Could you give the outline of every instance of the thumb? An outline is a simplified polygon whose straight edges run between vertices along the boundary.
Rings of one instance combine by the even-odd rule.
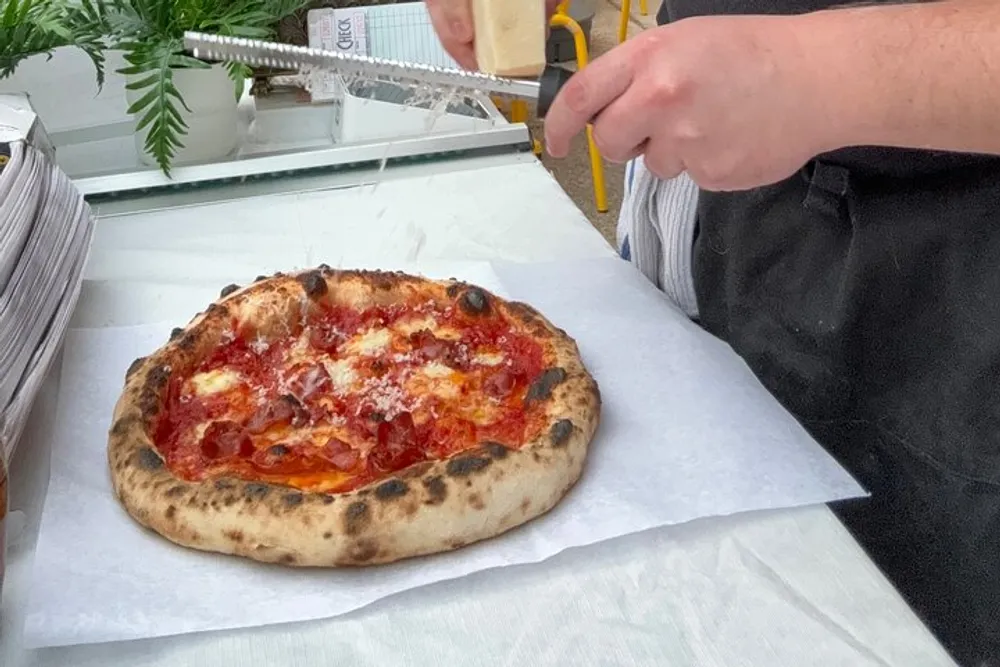
[[[426,5],[434,27],[446,51],[463,67],[470,69],[475,69],[476,65],[473,47],[474,27],[471,8],[471,0],[426,0]]]

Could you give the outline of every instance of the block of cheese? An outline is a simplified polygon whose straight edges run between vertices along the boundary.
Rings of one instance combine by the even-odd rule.
[[[545,0],[472,0],[475,32],[475,53],[479,69],[486,73],[508,77],[535,77],[541,74],[545,66],[545,45],[547,32],[545,22]]]

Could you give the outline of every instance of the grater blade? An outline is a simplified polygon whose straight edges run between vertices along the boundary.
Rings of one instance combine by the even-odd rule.
[[[541,95],[539,81],[504,78],[482,73],[343,53],[274,42],[193,32],[184,32],[184,48],[197,58],[210,61],[231,61],[253,66],[293,69],[298,70],[316,68],[348,74],[359,74],[369,77],[383,77],[429,85],[436,88],[476,91],[537,101]]]

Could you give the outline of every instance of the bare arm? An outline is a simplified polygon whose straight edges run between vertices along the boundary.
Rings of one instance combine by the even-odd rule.
[[[802,50],[818,80],[826,86],[825,97],[836,107],[844,123],[838,122],[833,143],[844,145],[879,145],[1000,154],[1000,2],[993,0],[946,0],[939,2],[832,10],[795,17]]]

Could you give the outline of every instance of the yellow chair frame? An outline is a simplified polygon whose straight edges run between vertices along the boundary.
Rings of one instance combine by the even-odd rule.
[[[550,27],[568,30],[573,37],[578,69],[585,68],[590,60],[585,35],[580,25],[568,15],[569,0],[559,4],[550,21]],[[592,125],[587,125],[586,130],[591,167],[595,205],[598,212],[603,213],[608,211],[607,195],[602,158],[594,141]],[[526,122],[528,118],[528,104],[523,100],[513,100],[510,104],[509,118],[511,122],[518,123]],[[542,149],[540,142],[532,141],[536,154],[540,154]]]
[[[618,33],[618,42],[622,43],[627,40],[627,32],[631,14],[631,0],[621,0],[622,2]],[[639,0],[640,15],[644,16],[648,16],[648,0]]]

